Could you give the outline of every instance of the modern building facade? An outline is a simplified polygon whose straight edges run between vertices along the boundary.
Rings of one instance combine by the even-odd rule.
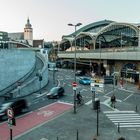
[[[7,48],[8,47],[7,42],[8,41],[9,41],[8,33],[6,32],[0,31],[0,48]]]
[[[10,40],[15,40],[19,41],[24,40],[24,32],[18,32],[14,33],[8,33],[8,36]]]

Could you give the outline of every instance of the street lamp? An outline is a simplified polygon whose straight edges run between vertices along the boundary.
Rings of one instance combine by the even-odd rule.
[[[82,23],[78,23],[74,25],[74,24],[69,23],[68,26],[74,26],[75,32],[74,40],[75,42],[74,44],[75,48],[74,55],[75,53],[74,58],[74,82],[76,82],[76,31],[76,27],[82,25]],[[74,90],[74,113],[76,113],[76,87]]]

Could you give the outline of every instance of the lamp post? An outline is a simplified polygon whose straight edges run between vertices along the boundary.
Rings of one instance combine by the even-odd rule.
[[[123,33],[121,31],[121,50],[123,46],[122,47],[123,39]]]
[[[99,78],[101,78],[101,40],[99,38],[99,51],[100,55],[99,62]]]
[[[74,82],[76,82],[76,27],[82,25],[82,23],[73,24],[69,23],[68,26],[74,26],[75,31],[74,42],[75,49],[74,54]],[[74,90],[74,113],[76,113],[76,87]]]

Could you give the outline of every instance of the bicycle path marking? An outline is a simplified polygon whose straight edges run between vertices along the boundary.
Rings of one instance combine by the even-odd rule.
[[[13,133],[13,137],[17,137],[17,136],[27,132],[35,127],[40,126],[40,125],[45,123],[55,118],[63,113],[68,110],[72,109],[73,106],[74,105],[61,102],[58,102],[51,104],[33,112],[26,114],[25,115],[21,117],[16,119],[16,126],[12,126]],[[6,121],[5,123],[1,124],[0,125],[0,140],[5,140],[9,139],[10,135],[8,125]]]

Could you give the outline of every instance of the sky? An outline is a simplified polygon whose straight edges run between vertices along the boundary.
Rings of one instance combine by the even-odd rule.
[[[5,31],[9,33],[19,32],[23,32],[28,16],[33,29],[33,38],[36,39],[43,39],[46,41],[61,41],[63,35],[67,35],[72,33],[73,31],[74,33],[74,27],[70,26],[68,26],[68,23],[76,24],[80,22],[82,24],[78,29],[87,25],[91,23],[96,22],[107,19],[107,20],[111,20],[119,22],[140,23],[140,0],[0,0],[0,31]]]

